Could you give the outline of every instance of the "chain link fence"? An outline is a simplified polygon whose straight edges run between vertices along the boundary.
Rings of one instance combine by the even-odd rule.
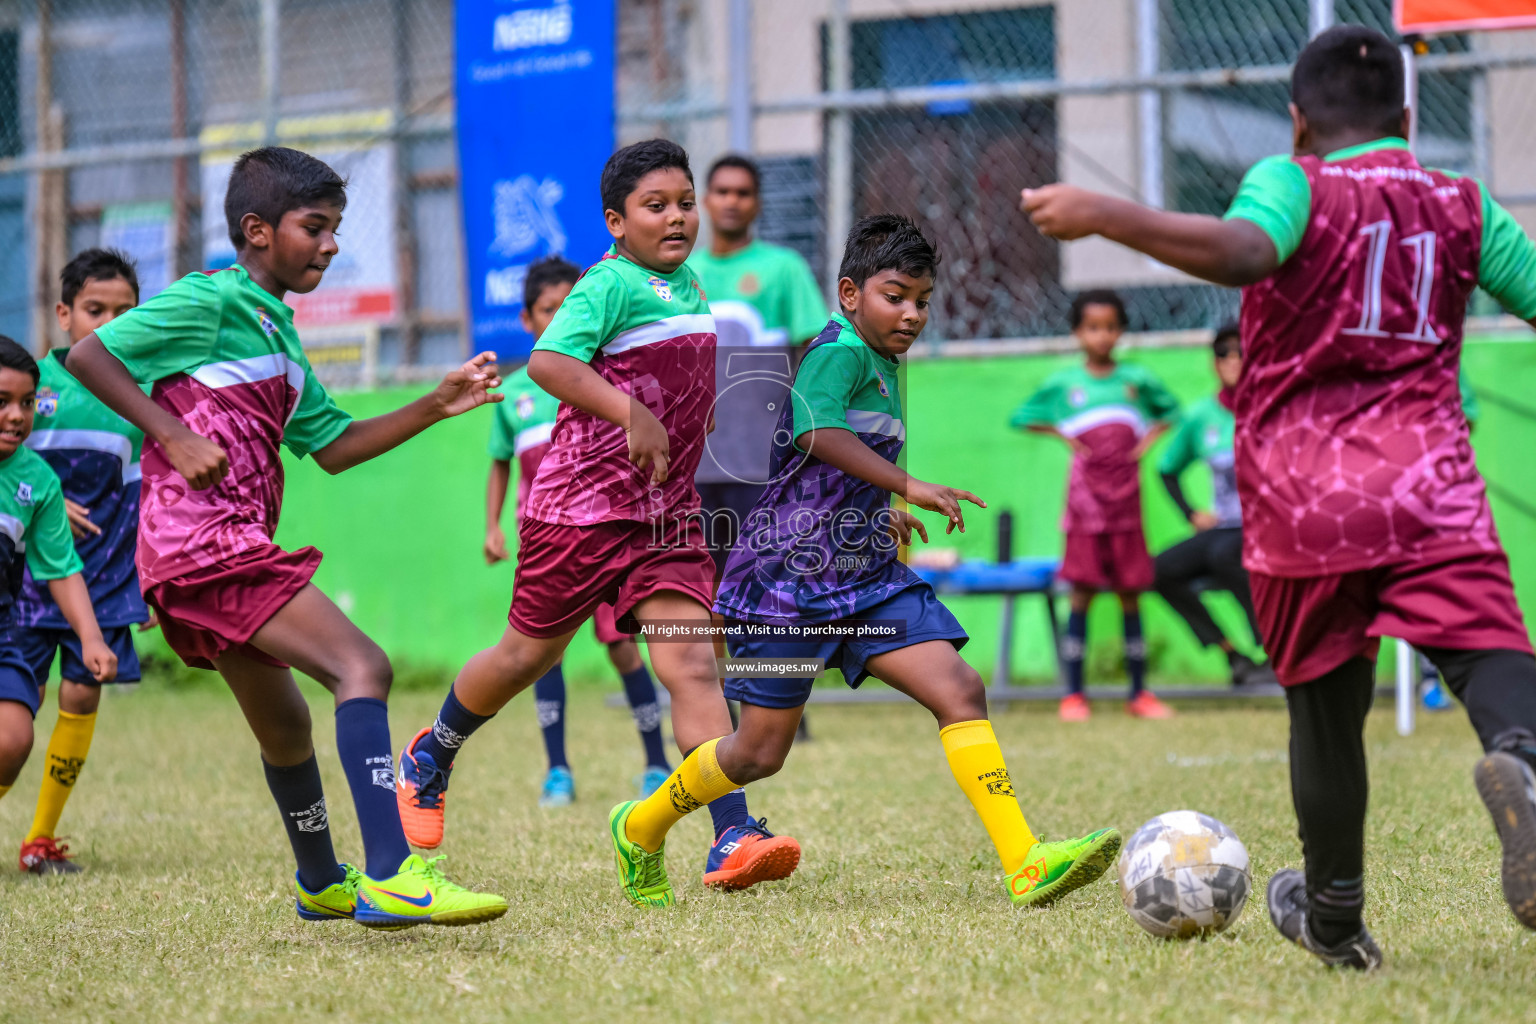
[[[846,231],[858,216],[886,209],[911,214],[937,239],[945,258],[930,337],[982,346],[1061,335],[1072,292],[1101,284],[1122,290],[1140,331],[1203,329],[1235,314],[1236,298],[1098,241],[1059,246],[1040,239],[1016,210],[1021,186],[1060,179],[1187,211],[1220,212],[1255,159],[1288,149],[1287,66],[1312,32],[1331,18],[1390,29],[1390,0],[1059,0],[1054,5],[1003,0],[618,0],[617,140],[667,134],[688,146],[700,175],[720,153],[748,150],[763,166],[762,237],[798,248],[830,289]],[[330,161],[353,182],[339,257],[321,290],[295,302],[318,367],[337,382],[411,373],[458,360],[465,350],[462,250],[456,170],[452,0],[0,0],[0,331],[42,348],[62,340],[51,318],[60,269],[71,253],[91,244],[119,245],[137,256],[147,296],[180,274],[232,260],[219,200],[232,155],[266,140],[301,146]],[[1437,37],[1421,60],[1418,150],[1425,161],[1478,176],[1536,228],[1536,34]],[[533,139],[553,137],[558,113],[527,129]],[[609,0],[536,0],[557,6]]]

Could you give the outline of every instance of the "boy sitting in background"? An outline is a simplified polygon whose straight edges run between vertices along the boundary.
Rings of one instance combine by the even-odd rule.
[[[53,350],[41,361],[36,418],[27,446],[40,454],[58,476],[98,626],[117,659],[115,682],[138,682],[140,669],[130,627],[148,620],[135,565],[140,497],[140,455],[143,433],[100,402],[64,368],[68,347]],[[41,875],[80,871],[54,833],[90,750],[102,687],[84,661],[81,642],[47,588],[28,574],[16,603],[14,637],[42,687],[57,654],[60,662],[59,713],[49,744],[33,822],[23,840],[19,856],[21,870]],[[63,269],[56,318],[71,345],[138,304],[138,283],[133,262],[117,251],[90,248],[76,255]]]
[[[502,389],[505,400],[494,406],[489,453],[493,462],[487,488],[487,531],[484,549],[487,565],[509,559],[505,535],[500,525],[514,457],[519,467],[515,509],[525,506],[540,463],[548,452],[560,402],[531,382],[525,366],[506,377]],[[612,604],[599,605],[592,618],[594,632],[620,676],[643,744],[647,764],[639,782],[642,798],[655,790],[671,771],[663,746],[660,712],[656,691],[633,636],[617,631]],[[538,802],[544,807],[566,806],[575,801],[574,781],[565,750],[566,686],[560,662],[534,683],[535,707],[549,765]],[[537,342],[581,275],[579,268],[555,254],[528,266],[521,321]]]
[[[1088,610],[1097,592],[1110,591],[1117,595],[1123,612],[1125,662],[1131,684],[1127,712],[1137,718],[1168,719],[1174,712],[1144,688],[1147,652],[1140,617],[1140,595],[1154,586],[1154,568],[1143,534],[1139,461],[1168,426],[1178,402],[1153,373],[1141,366],[1117,362],[1112,354],[1128,323],[1123,300],[1111,290],[1091,290],[1077,296],[1071,306],[1071,329],[1085,356],[1084,364],[1057,372],[1012,415],[1011,427],[1061,437],[1073,451],[1062,525],[1066,541],[1059,576],[1071,584],[1071,610],[1060,652],[1068,690],[1058,709],[1062,721],[1086,721],[1091,713],[1083,691]]]

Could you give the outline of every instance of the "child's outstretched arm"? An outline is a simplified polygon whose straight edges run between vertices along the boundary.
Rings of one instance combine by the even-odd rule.
[[[123,363],[105,347],[94,333],[72,346],[66,358],[66,368],[106,405],[160,444],[173,468],[196,490],[208,489],[219,483],[230,470],[227,455],[218,444],[192,431],[145,394]]]
[[[1255,283],[1272,274],[1280,264],[1273,240],[1256,223],[1240,218],[1225,220],[1211,216],[1169,212],[1069,185],[1052,184],[1022,191],[1021,207],[1044,236],[1065,241],[1098,235],[1128,247],[1193,276],[1224,286],[1239,287]]]
[[[117,672],[117,657],[105,641],[98,624],[82,574],[77,572],[61,578],[48,580],[47,584],[50,594],[81,643],[82,661],[97,682],[104,683],[115,679]]]
[[[528,364],[529,377],[544,391],[563,402],[596,416],[624,430],[628,441],[630,462],[641,470],[651,469],[651,480],[654,485],[667,480],[670,457],[669,442],[666,430],[645,405],[608,382],[587,363],[572,356],[549,350],[534,350]]]
[[[912,477],[898,466],[887,461],[862,442],[852,431],[839,427],[825,427],[807,431],[795,439],[799,447],[827,464],[903,498],[911,505],[945,515],[948,519],[945,533],[951,533],[957,528],[963,533],[965,529],[960,501],[965,500],[985,509],[986,503],[970,492],[922,481]]]
[[[335,440],[312,453],[316,463],[328,473],[337,474],[385,453],[439,421],[459,415],[488,402],[499,402],[503,395],[487,390],[500,385],[492,352],[482,352],[446,375],[433,391],[391,413],[350,423]]]

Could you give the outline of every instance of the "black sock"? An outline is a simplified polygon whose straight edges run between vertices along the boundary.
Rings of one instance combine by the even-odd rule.
[[[565,726],[566,688],[561,665],[557,664],[535,682],[534,687],[535,707],[550,768],[569,767],[565,747]]]
[[[1368,781],[1363,728],[1373,697],[1372,663],[1357,657],[1317,679],[1285,690],[1291,723],[1290,766],[1293,794],[1303,848],[1312,934],[1325,945],[1333,945],[1356,934],[1362,926],[1363,895],[1364,827],[1368,797]]]
[[[432,727],[412,748],[413,754],[427,753],[438,767],[447,769],[452,767],[463,742],[493,716],[481,716],[466,710],[451,688]]]
[[[1142,626],[1140,612],[1124,612],[1124,655],[1130,683],[1131,696],[1133,697],[1143,692],[1145,681],[1147,650],[1142,631]]]
[[[1470,719],[1486,751],[1505,751],[1523,759],[1536,771],[1536,659],[1526,652],[1511,650],[1455,650],[1427,647],[1421,650],[1438,668],[1445,684],[1464,704]]]
[[[670,771],[669,763],[665,753],[661,725],[662,717],[655,686],[647,669],[643,663],[634,671],[621,676],[626,696],[630,704],[636,726],[642,740],[647,764]]]
[[[348,780],[364,843],[368,875],[375,879],[388,878],[398,873],[401,863],[412,853],[403,833],[395,792],[395,772],[385,701],[373,698],[355,698],[337,705],[335,715],[338,753]]]
[[[332,884],[343,881],[346,877],[335,856],[329,828],[328,815],[317,762],[313,753],[307,760],[296,765],[283,767],[273,766],[263,758],[264,772],[269,789],[280,811],[297,866],[299,880],[308,891],[317,892]]]
[[[1086,640],[1086,612],[1072,611],[1069,616],[1066,633],[1060,643],[1060,658],[1064,670],[1066,687],[1069,693],[1082,694],[1084,687],[1084,663]]]

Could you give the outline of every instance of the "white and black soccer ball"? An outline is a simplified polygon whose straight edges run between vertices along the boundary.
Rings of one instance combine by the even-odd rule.
[[[1250,860],[1245,847],[1230,827],[1209,816],[1189,809],[1163,813],[1145,823],[1127,842],[1119,859],[1118,872],[1124,906],[1133,920],[1153,936],[1185,938],[1221,932],[1240,917],[1251,888]]]

